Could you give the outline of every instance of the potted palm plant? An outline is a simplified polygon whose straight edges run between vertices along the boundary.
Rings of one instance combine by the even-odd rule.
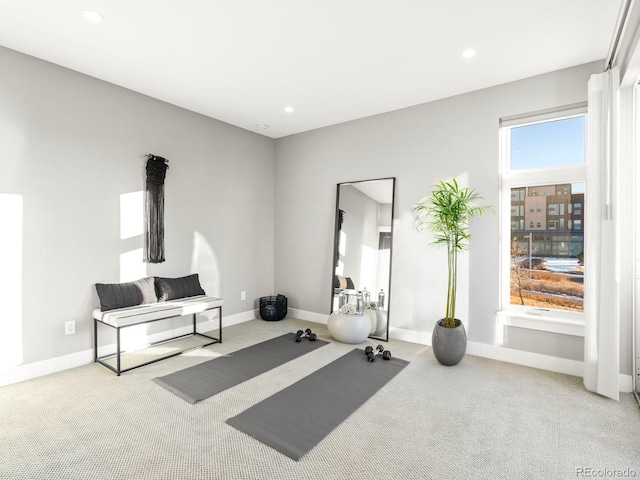
[[[458,253],[467,250],[471,236],[468,224],[469,218],[475,216],[494,211],[494,207],[477,205],[476,201],[483,198],[473,189],[460,187],[455,179],[448,182],[442,181],[435,184],[430,196],[422,199],[414,208],[416,216],[416,226],[419,231],[430,230],[434,236],[433,246],[446,246],[448,258],[448,275],[446,308],[445,317],[437,321],[432,334],[432,345],[435,356],[441,364],[450,366],[458,364],[464,355],[467,342],[466,333],[463,323],[455,317],[456,309],[457,279],[457,263]]]

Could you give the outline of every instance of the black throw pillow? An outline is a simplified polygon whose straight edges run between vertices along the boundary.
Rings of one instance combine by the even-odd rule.
[[[109,284],[96,283],[95,286],[101,305],[101,311],[105,311],[139,305],[158,302],[154,285],[154,277],[147,277],[133,282]]]
[[[198,274],[193,274],[188,276],[176,278],[169,278],[155,277],[155,285],[157,297],[159,302],[202,295],[206,295],[200,284]]]

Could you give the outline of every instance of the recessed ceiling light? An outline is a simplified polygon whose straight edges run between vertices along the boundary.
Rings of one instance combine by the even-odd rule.
[[[294,108],[291,106],[286,106],[284,109],[285,112],[288,113],[292,113],[294,112]]]
[[[472,49],[467,49],[462,53],[462,57],[465,58],[471,58],[476,55],[476,50]]]
[[[269,128],[269,125],[265,124],[258,124],[256,127],[260,130],[265,130]]]
[[[85,19],[91,22],[95,23],[99,23],[103,21],[104,17],[99,13],[95,11],[87,9],[83,9],[82,13]]]

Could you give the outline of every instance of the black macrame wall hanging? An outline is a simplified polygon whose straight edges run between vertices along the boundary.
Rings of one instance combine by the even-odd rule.
[[[150,154],[148,153],[146,167],[145,206],[145,212],[144,257],[144,261],[148,263],[160,263],[165,261],[164,236],[164,184],[166,173],[168,160],[164,158]]]

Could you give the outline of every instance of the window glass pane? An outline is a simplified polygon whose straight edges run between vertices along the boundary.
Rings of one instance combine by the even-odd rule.
[[[537,169],[584,164],[585,154],[585,116],[576,117],[510,128],[510,170]],[[555,186],[560,190],[568,186],[564,184]],[[550,195],[545,191],[537,195]]]
[[[511,218],[511,235],[510,304],[571,311],[583,311],[584,285],[584,268],[583,261],[584,239],[584,209],[585,183],[518,187],[511,191],[523,191],[525,208],[521,219]],[[516,202],[519,195],[512,195],[512,213]]]

